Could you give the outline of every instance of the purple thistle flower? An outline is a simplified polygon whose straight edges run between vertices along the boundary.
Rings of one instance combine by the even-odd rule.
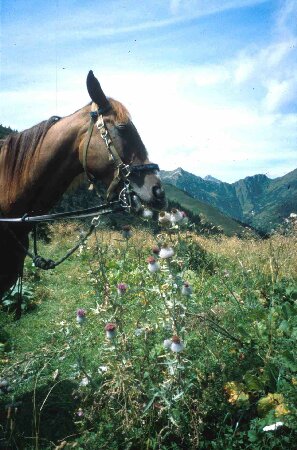
[[[86,313],[84,309],[80,308],[81,309],[78,309],[76,314],[76,319],[78,324],[82,325],[86,319]]]
[[[115,337],[116,333],[116,324],[114,323],[107,323],[105,327],[106,335],[107,338],[109,339],[113,339]]]
[[[127,285],[124,283],[118,283],[117,287],[117,291],[119,295],[121,295],[125,294],[125,293],[127,289]]]

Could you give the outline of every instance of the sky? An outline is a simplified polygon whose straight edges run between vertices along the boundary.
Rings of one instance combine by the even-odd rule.
[[[133,0],[54,0],[47,2],[32,0],[0,0],[1,26],[1,98],[0,123],[21,131],[53,115],[65,116],[84,106],[89,100],[85,82],[88,71],[93,70],[106,94],[121,101],[128,109],[149,152],[150,159],[165,170],[173,170],[178,167],[203,177],[209,174],[223,181],[230,182],[262,172],[271,178],[284,175],[297,167],[297,0],[147,0],[140,2]]]

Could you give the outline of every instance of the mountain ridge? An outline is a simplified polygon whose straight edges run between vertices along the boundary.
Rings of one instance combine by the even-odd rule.
[[[292,212],[297,211],[297,168],[287,174],[278,178],[272,179],[263,174],[258,174],[244,178],[232,183],[222,182],[215,182],[190,173],[180,167],[173,171],[161,171],[161,178],[164,183],[172,184],[181,190],[186,192],[192,197],[215,207],[228,216],[234,219],[245,223],[257,229],[267,232],[277,225]]]

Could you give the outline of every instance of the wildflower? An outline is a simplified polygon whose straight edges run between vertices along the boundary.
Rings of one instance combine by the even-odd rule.
[[[172,342],[172,340],[170,339],[166,339],[163,341],[163,345],[165,349],[170,349]]]
[[[186,225],[186,223],[187,225],[189,220],[187,214],[183,211],[181,211],[182,217],[183,215],[182,223]]]
[[[142,335],[144,331],[143,328],[137,328],[137,330],[136,328],[134,332],[135,336],[136,336],[138,337]]]
[[[162,211],[159,213],[159,217],[158,220],[162,225],[166,225],[170,224],[171,220],[171,217],[169,213],[164,211]]]
[[[128,225],[124,225],[122,228],[122,235],[125,239],[129,239],[132,235],[131,227]]]
[[[263,431],[274,431],[278,428],[283,426],[284,424],[285,423],[278,421],[280,422],[273,423],[275,424],[268,425],[263,428]]]
[[[162,259],[166,259],[172,257],[174,254],[174,250],[170,247],[162,247],[159,253],[159,257]]]
[[[81,386],[87,386],[89,383],[89,379],[88,377],[84,377],[79,384]]]
[[[160,249],[158,246],[154,246],[152,249],[152,253],[156,254],[154,255],[159,255]]]
[[[127,289],[127,285],[124,283],[119,283],[117,286],[117,291],[119,295],[124,295]]]
[[[176,335],[172,337],[171,342],[172,340],[171,345],[170,347],[171,351],[175,352],[179,352],[183,350],[184,349],[184,345],[183,343],[177,335]]]
[[[98,373],[102,373],[100,374],[107,372],[108,368],[107,366],[99,366],[98,369]]]
[[[160,266],[158,262],[156,262],[155,258],[151,256],[147,258],[148,266],[148,270],[152,273],[156,272],[160,270]]]
[[[171,223],[174,225],[183,220],[183,216],[181,212],[181,211],[178,210],[174,208],[175,209],[172,209],[170,217]]]
[[[182,295],[189,296],[192,294],[192,288],[188,282],[184,282],[183,284],[182,291],[181,290]]]
[[[85,322],[86,318],[86,313],[84,309],[81,308],[77,310],[77,314],[76,319],[77,323],[81,325]]]
[[[149,209],[146,208],[144,209],[142,214],[143,218],[147,219],[151,219],[153,216],[153,212]]]
[[[82,408],[79,408],[77,412],[77,416],[82,417],[84,414]]]
[[[291,213],[289,217],[291,219],[297,219],[297,214],[295,213]]]
[[[107,338],[109,339],[113,339],[116,335],[116,324],[112,323],[107,323],[105,327],[106,335]]]

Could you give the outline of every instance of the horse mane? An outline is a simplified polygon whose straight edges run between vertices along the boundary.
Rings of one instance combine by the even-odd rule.
[[[18,184],[26,177],[28,171],[30,170],[32,159],[38,150],[47,132],[51,127],[55,123],[61,118],[53,115],[52,117],[32,127],[21,132],[14,133],[8,136],[4,142],[0,150],[4,159],[2,166],[3,167],[1,175],[4,179],[6,188],[8,193],[17,188]]]

